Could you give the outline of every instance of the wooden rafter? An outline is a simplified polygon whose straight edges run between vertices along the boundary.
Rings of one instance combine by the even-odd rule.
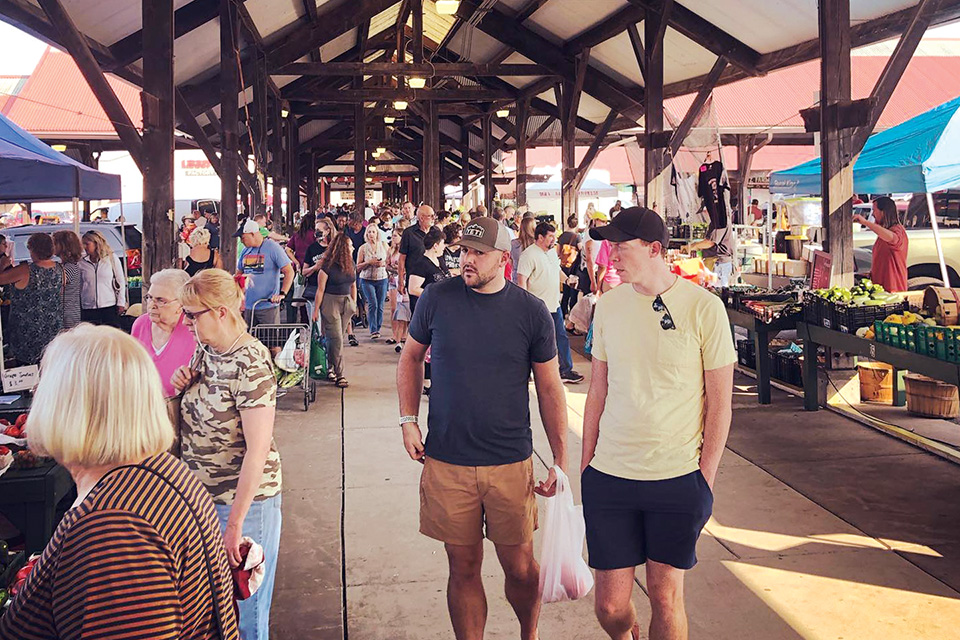
[[[728,66],[725,58],[719,57],[712,68],[705,81],[677,128],[672,135],[668,145],[670,155],[675,156],[689,133],[694,123],[698,120],[709,97],[724,70]]]
[[[176,11],[174,16],[175,28],[175,37],[178,38],[208,23],[219,15],[219,0],[194,0]],[[110,51],[118,66],[126,66],[143,57],[143,33],[141,29],[110,45]]]
[[[606,137],[610,131],[618,115],[615,111],[611,110],[599,128],[591,144],[583,158],[575,173],[574,182],[577,188],[582,184],[587,174],[597,158]]]
[[[646,82],[646,71],[644,47],[636,24],[627,25],[627,31],[640,73],[642,79]]]
[[[565,43],[563,49],[567,55],[576,55],[584,49],[598,45],[621,33],[630,26],[634,26],[644,18],[645,8],[635,5],[628,5],[619,11]]]
[[[337,62],[317,63],[295,62],[273,70],[272,75],[329,76],[398,75],[433,75],[438,77],[447,76],[489,77],[508,76],[556,76],[552,72],[538,64],[499,64],[477,63],[423,63],[365,62]]]
[[[528,0],[525,6],[520,9],[515,17],[516,21],[521,24],[531,17],[535,13],[546,4],[550,0]]]

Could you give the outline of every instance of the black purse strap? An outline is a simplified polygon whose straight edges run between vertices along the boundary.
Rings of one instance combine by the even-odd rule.
[[[147,471],[163,481],[179,496],[193,517],[199,531],[204,559],[207,569],[207,575],[213,607],[214,618],[220,639],[227,640],[221,615],[212,562],[207,546],[201,519],[190,502],[181,490],[167,478],[156,470],[141,464],[123,465],[111,470],[101,478],[98,484],[117,471],[128,469],[138,469]]]

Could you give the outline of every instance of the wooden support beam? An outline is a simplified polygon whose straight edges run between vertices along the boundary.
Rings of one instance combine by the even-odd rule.
[[[643,7],[628,4],[624,8],[565,43],[562,49],[566,55],[576,55],[585,49],[599,45],[621,33],[632,25],[635,29],[637,23],[642,21],[646,12]]]
[[[439,115],[437,111],[437,103],[431,102],[425,105],[426,118],[424,124],[423,151],[423,170],[421,180],[424,202],[439,211],[443,204],[443,195],[441,181],[441,168]]]
[[[932,16],[942,0],[920,0],[914,9],[914,14],[907,28],[897,43],[895,50],[888,60],[870,95],[875,101],[870,112],[868,124],[857,128],[853,133],[852,152],[854,156],[859,155],[869,137],[873,132],[879,119],[915,52],[924,34],[931,23]]]
[[[424,59],[424,54],[423,11],[422,0],[410,0],[410,4],[413,21],[413,51],[412,51],[414,63],[422,63]]]
[[[286,131],[287,143],[286,151],[287,155],[287,161],[288,209],[295,214],[300,212],[300,195],[301,177],[299,157],[299,133],[296,118],[293,114],[288,114]]]
[[[255,109],[252,110],[253,143],[254,167],[254,171],[258,176],[254,198],[254,208],[255,214],[266,214],[266,188],[265,174],[267,166],[268,126],[269,110],[267,94],[267,80],[265,60],[258,51],[255,58],[255,75],[253,87],[253,97]],[[263,183],[259,180],[259,174],[264,174]]]
[[[174,19],[175,31],[175,38],[179,38],[216,18],[219,14],[219,0],[193,0],[176,10]],[[135,62],[143,57],[143,31],[139,30],[121,39],[108,48],[118,67],[124,67]]]
[[[552,126],[557,119],[551,116],[546,119],[541,125],[527,141],[528,144],[535,141]]]
[[[656,40],[663,33],[660,27],[664,21],[662,14],[650,10],[644,22],[644,30],[646,82],[645,83],[646,98],[644,164],[644,205],[651,208],[655,205],[651,186],[663,167],[663,153],[662,146],[655,143],[657,136],[663,132],[664,124],[663,91],[664,67],[664,50],[662,46],[656,46]]]
[[[575,184],[576,165],[575,154],[575,141],[576,133],[571,115],[571,111],[575,104],[572,96],[575,92],[575,83],[568,81],[563,83],[562,88],[559,92],[561,131],[561,227],[566,230],[567,222],[571,216],[578,216],[578,196]]]
[[[365,198],[367,162],[366,143],[366,126],[363,102],[358,102],[355,107],[354,146],[354,202],[357,211],[363,216]],[[312,179],[316,182],[317,176],[313,174]]]
[[[221,129],[220,141],[221,147],[221,236],[224,240],[221,245],[221,252],[224,268],[231,273],[235,270],[237,257],[236,244],[230,240],[237,229],[238,217],[237,201],[239,166],[239,139],[238,135],[239,121],[238,117],[240,84],[238,56],[239,18],[233,0],[220,0],[220,73]]]
[[[676,156],[684,140],[690,132],[693,125],[700,117],[708,99],[727,65],[726,58],[719,57],[715,63],[707,77],[677,128],[672,135],[668,146],[670,158]]]
[[[179,122],[178,128],[185,133],[193,138],[219,177],[221,173],[220,159],[206,132],[200,125],[180,91],[175,90],[175,114]]]
[[[627,31],[640,73],[642,79],[646,82],[645,58],[644,47],[636,24],[627,26]]]
[[[143,140],[106,78],[84,36],[80,33],[72,19],[66,11],[60,0],[40,0],[40,4],[49,21],[58,29],[61,41],[73,58],[98,102],[113,125],[117,133],[140,170],[144,170],[142,155]]]
[[[484,201],[488,215],[492,214],[494,198],[493,169],[493,157],[492,120],[489,115],[482,119],[483,146],[484,150],[482,161],[483,161],[483,169]]]
[[[611,111],[598,130],[591,144],[576,170],[574,178],[575,189],[578,191],[598,156],[604,141],[618,115],[615,111]]]
[[[148,281],[153,274],[174,264],[175,231],[173,179],[174,173],[174,0],[152,0],[142,4],[144,67],[144,82],[142,95],[143,109],[143,217],[142,221],[144,250],[143,277]]]
[[[359,101],[405,100],[409,103],[423,101],[487,102],[497,100],[514,100],[514,95],[500,90],[484,89],[421,89],[417,90],[397,88],[376,88],[366,87],[361,89],[327,89],[306,91],[293,97],[323,103],[353,103]]]
[[[529,100],[522,100],[517,104],[516,129],[516,148],[517,166],[516,193],[515,198],[518,205],[523,205],[527,204],[527,200],[526,181],[521,179],[527,172],[527,159],[526,155],[528,122],[529,118]]]
[[[669,26],[718,56],[724,56],[734,65],[750,75],[758,75],[761,54],[716,26],[693,11],[671,0],[627,0],[633,4],[647,9],[647,15],[655,13],[663,17],[669,10],[668,20]]]
[[[521,25],[498,8],[494,8],[483,14],[477,25],[480,30],[511,47],[534,62],[543,65],[567,80],[573,80],[576,75],[575,63],[558,47],[539,35]],[[585,78],[584,89],[593,97],[628,117],[638,120],[642,115],[643,91],[639,88],[625,88],[600,70],[592,68]],[[473,0],[462,0],[457,16],[464,18],[478,7]]]
[[[465,127],[461,127],[461,148],[460,152],[461,160],[461,191],[463,198],[467,194],[470,182],[470,131]]]
[[[302,0],[303,5],[305,10],[305,16],[309,22],[314,24],[317,23],[319,18],[318,15],[316,0]]]
[[[576,57],[576,74],[573,83],[564,87],[564,99],[568,101],[566,112],[567,121],[565,125],[571,128],[571,130],[575,128],[576,118],[578,114],[580,101],[582,95],[585,80],[589,66],[590,49],[586,48]],[[569,93],[566,90],[567,86],[573,87]]]
[[[654,60],[660,56],[664,47],[664,43],[666,32],[674,5],[674,0],[662,0],[659,12],[658,27],[655,37],[651,41],[651,45],[652,49],[647,57]]]
[[[482,63],[424,63],[380,62],[334,62],[320,63],[294,62],[273,70],[271,75],[291,75],[323,77],[328,76],[400,75],[407,76],[415,75],[439,77],[456,76],[483,77],[518,76],[557,76],[542,65],[535,64],[505,63],[496,64]]]
[[[852,286],[854,273],[852,201],[853,193],[853,177],[852,130],[840,128],[839,109],[830,107],[849,102],[851,98],[851,79],[850,0],[820,0],[818,10],[821,57],[821,168],[823,225],[826,231],[826,248],[832,255],[832,284],[848,287]]]

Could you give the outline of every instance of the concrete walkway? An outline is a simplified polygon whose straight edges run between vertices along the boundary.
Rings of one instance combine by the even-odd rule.
[[[960,468],[830,412],[804,414],[800,400],[775,392],[773,406],[758,407],[751,380],[738,377],[733,430],[718,479],[714,515],[699,545],[700,564],[687,575],[687,600],[692,638],[932,640],[960,637]],[[453,638],[445,603],[446,563],[442,545],[418,534],[418,464],[409,461],[401,446],[394,381],[397,356],[391,347],[361,339],[361,347],[347,350],[349,389],[344,393],[322,386],[316,404],[308,414],[296,409],[298,397],[283,398],[276,434],[284,466],[284,526],[272,620],[273,636],[282,640],[306,638],[368,640]],[[605,638],[594,618],[592,594],[582,601],[544,606],[540,628],[542,640]],[[491,544],[483,567],[489,607],[486,639],[518,638],[518,624],[502,593],[502,575]],[[570,469],[579,469],[580,427],[587,382],[568,388]],[[650,618],[641,570],[634,601],[644,623]],[[534,424],[535,453],[549,462],[551,456],[541,424]],[[577,368],[587,375],[590,364],[577,357]],[[546,466],[537,461],[537,478],[544,478]]]

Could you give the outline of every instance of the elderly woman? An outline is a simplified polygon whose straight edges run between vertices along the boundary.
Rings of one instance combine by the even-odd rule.
[[[152,275],[148,292],[144,298],[146,313],[138,318],[133,324],[131,335],[142,343],[156,366],[163,384],[164,396],[168,398],[178,395],[171,382],[173,374],[181,367],[188,365],[196,350],[197,343],[193,333],[184,323],[182,309],[179,299],[180,291],[189,279],[189,275],[183,270],[165,269]]]
[[[63,326],[63,292],[65,280],[64,271],[61,265],[53,261],[54,245],[52,237],[44,233],[37,233],[30,236],[26,244],[32,258],[30,263],[23,263],[0,273],[0,285],[13,285],[10,317],[12,353],[19,363],[25,365],[39,364],[45,347],[51,342]]]
[[[189,239],[190,251],[184,261],[184,271],[191,276],[205,269],[215,268],[222,269],[223,265],[218,251],[210,248],[211,232],[203,227],[197,227],[190,235]]]
[[[365,243],[359,248],[356,268],[360,276],[360,286],[363,300],[367,306],[367,315],[369,322],[370,339],[375,340],[380,338],[383,321],[384,305],[388,288],[388,276],[386,265],[388,247],[378,226],[371,224],[366,229],[364,236]]]
[[[241,563],[240,542],[243,536],[250,537],[264,548],[265,576],[257,593],[239,604],[241,633],[245,640],[268,638],[269,620],[281,531],[281,463],[273,438],[276,403],[276,383],[269,349],[247,332],[240,310],[244,295],[232,276],[223,270],[211,269],[198,273],[183,286],[180,297],[186,324],[196,335],[200,347],[192,368],[180,367],[173,377],[173,387],[182,392],[181,414],[182,458],[212,495],[221,524],[229,562],[234,568]]]
[[[45,353],[40,381],[28,422],[30,449],[53,457],[68,470],[76,483],[77,495],[15,601],[0,621],[0,638],[107,637],[119,639],[151,637],[176,638],[237,639],[237,628],[233,605],[233,586],[213,503],[201,484],[183,463],[166,453],[173,439],[155,366],[135,340],[116,329],[83,325],[54,339]]]

